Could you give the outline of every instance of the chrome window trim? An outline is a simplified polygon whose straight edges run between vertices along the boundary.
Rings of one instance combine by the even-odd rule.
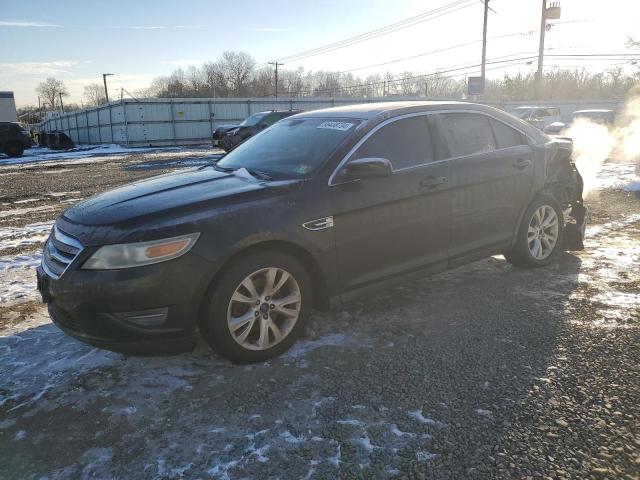
[[[347,152],[329,177],[328,184],[329,188],[344,183],[349,183],[353,182],[352,180],[348,182],[334,183],[335,177],[339,171],[348,161],[355,151],[377,131],[387,125],[398,120],[420,116],[435,115],[449,113],[468,113],[482,115],[493,119],[521,133],[527,141],[527,146],[530,146],[536,141],[525,132],[518,128],[489,113],[471,109],[445,109],[410,113],[388,119],[375,126]],[[433,161],[393,170],[393,173],[440,163],[470,156],[477,155],[478,153],[452,157]],[[515,147],[512,146],[479,153],[489,153],[504,150]]]

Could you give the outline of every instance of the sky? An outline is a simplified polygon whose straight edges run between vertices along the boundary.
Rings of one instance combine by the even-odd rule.
[[[224,50],[247,51],[260,64],[352,37],[449,4],[455,0],[309,0],[237,0],[230,2],[199,0],[170,1],[166,0],[56,0],[0,0],[0,90],[14,91],[17,105],[37,104],[36,85],[50,75],[65,81],[70,94],[67,101],[80,103],[84,85],[102,82],[102,73],[115,73],[108,79],[112,98],[119,96],[121,87],[130,92],[147,87],[154,77],[168,74],[176,68],[216,60]],[[285,62],[284,69],[348,71],[363,77],[371,73],[402,72],[429,73],[449,67],[480,62],[483,12],[482,0],[468,1],[458,10],[383,36],[309,58]],[[630,35],[640,39],[640,0],[561,0],[561,20],[554,20],[546,36],[547,55],[575,54],[632,53],[624,44]],[[490,0],[487,53],[488,61],[536,55],[539,38],[541,0]],[[547,70],[564,66],[584,67],[595,73],[620,63],[627,69],[635,68],[620,60],[571,59],[548,56],[545,60]],[[535,71],[536,61],[529,65],[522,59],[513,65],[495,64],[487,66],[487,77]],[[458,73],[458,78],[474,71]]]

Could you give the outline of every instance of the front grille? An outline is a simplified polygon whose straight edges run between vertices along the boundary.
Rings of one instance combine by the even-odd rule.
[[[48,275],[56,279],[60,277],[71,263],[82,250],[83,246],[79,241],[61,231],[58,227],[54,226],[51,234],[45,245],[43,255],[42,266]]]

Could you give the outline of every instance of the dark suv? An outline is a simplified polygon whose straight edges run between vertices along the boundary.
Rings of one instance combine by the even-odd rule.
[[[216,130],[213,135],[213,145],[221,147],[226,151],[229,151],[244,141],[282,119],[289,117],[300,112],[295,110],[283,111],[273,111],[259,112],[250,116],[237,126],[232,128],[228,128],[223,127]]]
[[[571,160],[571,142],[551,139],[532,126],[495,108],[474,104],[450,102],[397,102],[335,108],[304,113],[281,121],[234,149],[216,164],[147,179],[86,199],[60,215],[44,248],[43,261],[38,270],[38,285],[54,322],[67,333],[95,346],[133,353],[167,353],[191,349],[199,330],[210,345],[235,362],[259,362],[287,350],[302,330],[306,315],[313,307],[322,309],[378,286],[414,276],[441,271],[501,252],[517,266],[536,267],[550,263],[563,248],[580,249],[584,225],[581,178]]]
[[[33,145],[32,139],[28,131],[19,124],[14,122],[0,122],[0,151],[11,157],[19,157],[23,155],[25,149]]]

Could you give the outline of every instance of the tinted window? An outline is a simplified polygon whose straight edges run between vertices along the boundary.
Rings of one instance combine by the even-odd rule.
[[[492,130],[487,117],[478,114],[456,113],[450,114],[441,114],[442,126],[448,143],[450,156],[454,157],[479,153],[495,150],[495,144]]]
[[[381,128],[365,141],[354,154],[353,159],[370,157],[385,158],[390,160],[395,170],[422,164],[433,161],[433,154],[431,136],[426,116],[417,116],[394,121]]]
[[[527,143],[523,134],[503,123],[493,119],[489,119],[494,131],[497,143],[497,148],[506,148],[520,145],[524,145]]]
[[[256,125],[268,115],[269,114],[262,112],[264,113],[257,113],[252,115],[248,117],[242,122],[241,121],[240,126],[252,126]]]
[[[295,178],[304,177],[318,169],[338,146],[355,130],[358,121],[349,119],[309,118],[300,119],[285,119],[277,123],[270,128],[260,132],[238,146],[222,158],[218,163],[222,167],[238,169],[243,167],[261,171],[276,177]]]

